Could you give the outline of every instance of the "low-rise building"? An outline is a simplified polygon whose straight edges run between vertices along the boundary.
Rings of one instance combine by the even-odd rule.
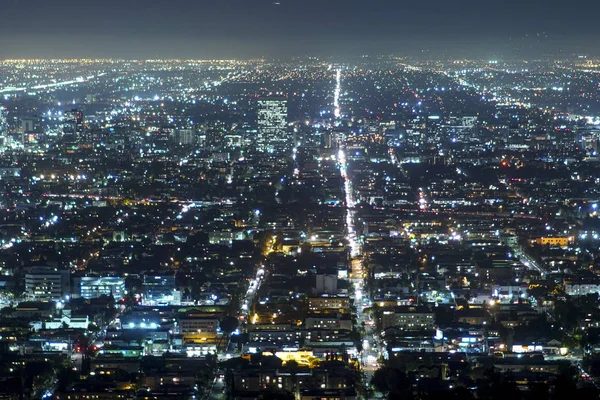
[[[102,296],[111,296],[116,299],[120,299],[124,296],[125,288],[125,281],[123,278],[114,276],[107,277],[95,276],[86,276],[82,277],[78,277],[74,278],[74,286],[73,297],[80,297],[88,299],[101,297]]]
[[[350,306],[350,300],[348,297],[336,296],[322,296],[318,297],[312,297],[308,299],[309,305],[309,310],[315,312],[326,310],[347,310]]]
[[[410,330],[433,329],[435,325],[434,313],[427,306],[398,306],[391,310],[383,310],[380,315],[381,321],[381,326],[384,330],[390,327],[394,327],[401,330]]]
[[[216,335],[219,325],[219,321],[217,317],[193,316],[180,316],[178,319],[179,332],[183,335],[196,335],[207,336]]]

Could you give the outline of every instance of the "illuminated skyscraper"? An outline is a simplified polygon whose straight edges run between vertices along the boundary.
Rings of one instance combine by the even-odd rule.
[[[293,146],[293,137],[289,131],[287,119],[288,118],[287,101],[284,97],[265,97],[258,100],[258,131],[256,143],[256,150],[270,152],[290,150]]]
[[[24,146],[29,144],[36,143],[41,143],[45,139],[42,135],[42,121],[40,117],[36,116],[29,116],[21,118],[21,127],[20,131],[22,135],[21,140]]]
[[[77,110],[78,109],[74,109],[68,112],[65,112],[64,116],[63,133],[68,134],[74,135],[75,138],[82,140],[85,132],[84,120],[83,113]]]
[[[24,134],[38,134],[42,132],[41,118],[36,116],[31,116],[22,118],[21,123],[21,129]]]

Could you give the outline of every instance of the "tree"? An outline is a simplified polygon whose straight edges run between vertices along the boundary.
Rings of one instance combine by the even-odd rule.
[[[509,373],[503,374],[490,370],[488,374],[489,376],[479,387],[477,393],[477,398],[481,399],[498,400],[503,400],[507,399],[516,400],[521,399],[522,395],[517,385],[512,378],[512,374]]]
[[[549,397],[549,385],[544,382],[532,382],[528,384],[529,392],[529,398],[534,399],[542,399],[547,400]]]
[[[11,315],[15,310],[15,308],[11,307],[5,307],[1,309],[0,310],[0,317],[7,317]]]
[[[239,370],[243,368],[248,366],[250,362],[247,359],[239,357],[235,357],[237,358],[232,358],[221,363],[221,367],[224,368],[228,370]]]
[[[385,394],[389,393],[390,389],[387,384],[387,382],[384,369],[379,369],[375,371],[371,380],[371,384],[375,389],[377,391],[381,393]]]
[[[271,388],[261,392],[261,399],[264,400],[294,400],[295,398],[293,394],[283,390]]]
[[[390,399],[395,398],[408,400],[413,398],[412,387],[412,383],[406,374],[395,368],[385,367],[375,371],[371,383],[377,391],[385,394],[387,393]]]
[[[353,342],[355,346],[357,351],[360,352],[363,350],[363,345],[362,338],[360,332],[356,331],[357,330],[352,330],[351,333],[351,337]]]
[[[475,398],[471,391],[470,392],[467,388],[460,386],[462,387],[457,387],[452,393],[452,394],[449,399],[462,400],[470,400],[475,399]]]
[[[239,324],[238,319],[232,316],[226,316],[221,319],[220,323],[220,327],[222,331],[228,335],[229,335],[237,329]]]
[[[566,399],[570,398],[575,393],[577,388],[576,383],[572,375],[567,372],[559,374],[555,380],[554,389],[553,400]]]
[[[34,361],[26,364],[23,375],[27,386],[31,388],[32,398],[42,398],[47,392],[52,391],[55,386],[57,380],[56,377],[56,372],[57,372],[49,362],[39,361]]]
[[[300,250],[301,254],[307,254],[311,252],[312,250],[312,245],[308,242],[303,242],[300,246]]]
[[[76,371],[74,371],[69,362],[66,362],[57,369],[57,391],[65,391],[69,385],[77,381],[79,377],[79,373]]]

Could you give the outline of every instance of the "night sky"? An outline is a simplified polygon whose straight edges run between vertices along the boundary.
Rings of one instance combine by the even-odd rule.
[[[596,44],[600,39],[600,28],[596,20],[600,9],[600,1],[518,0],[419,0],[413,1],[389,0],[88,0],[0,0],[0,58],[37,57],[210,58],[285,57],[297,55],[330,55],[339,56],[382,53],[403,54],[476,56],[513,55],[536,56],[561,50],[576,52],[598,51]]]

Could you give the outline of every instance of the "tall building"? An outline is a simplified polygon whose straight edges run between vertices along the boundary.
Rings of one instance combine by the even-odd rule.
[[[69,134],[74,135],[75,138],[79,139],[83,139],[85,131],[84,121],[84,117],[82,112],[76,109],[72,109],[72,110],[64,113],[63,124],[63,134]]]
[[[148,148],[149,146],[149,153],[158,154],[165,154],[169,152],[170,144],[170,139],[172,135],[172,131],[169,129],[158,129],[150,132],[150,136],[146,135],[147,143]]]
[[[38,301],[55,301],[63,299],[70,294],[70,274],[68,270],[62,270],[52,267],[35,267],[26,272],[25,277],[25,293],[32,299]]]
[[[42,132],[42,119],[38,116],[28,116],[21,119],[21,127],[22,141],[23,145],[39,142],[43,141]]]
[[[293,146],[293,137],[287,128],[288,120],[287,100],[282,97],[265,97],[258,100],[258,130],[257,139],[255,143],[257,150],[269,152],[290,150]]]
[[[42,129],[41,124],[41,118],[38,116],[30,116],[22,118],[21,123],[21,129],[24,134],[37,134],[41,133]]]

